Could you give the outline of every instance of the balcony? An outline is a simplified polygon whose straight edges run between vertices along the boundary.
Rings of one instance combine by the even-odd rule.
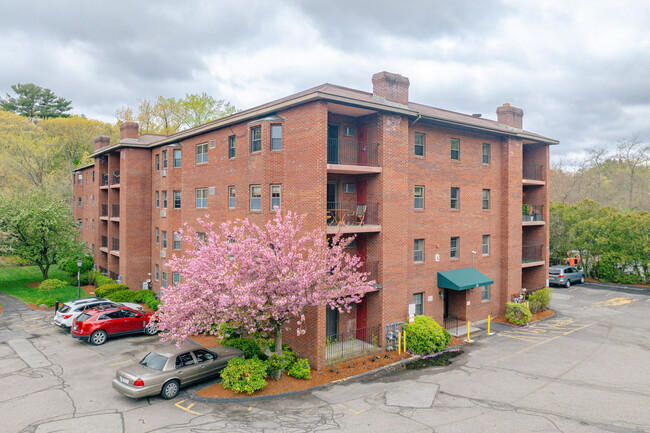
[[[543,217],[543,205],[523,204],[522,209],[522,222],[524,226],[537,225],[544,225],[545,223]]]
[[[106,204],[102,204],[101,207],[100,219],[107,220],[108,216],[108,205]]]
[[[112,207],[111,220],[115,220],[119,221],[120,215],[120,205],[118,204],[112,204]]]
[[[107,173],[103,173],[105,174],[102,174],[101,183],[100,189],[107,189],[109,185],[109,176]]]
[[[118,170],[112,172],[112,181],[111,188],[119,187],[120,181],[120,171]]]
[[[101,242],[100,251],[107,253],[108,253],[108,240],[107,236],[103,235],[101,237]]]
[[[545,185],[544,176],[544,166],[535,164],[523,163],[523,174],[522,176],[524,185]]]
[[[119,238],[112,238],[112,244],[110,252],[113,255],[119,256]]]
[[[528,267],[539,266],[544,264],[543,255],[543,245],[526,245],[522,247],[522,267]]]
[[[378,202],[372,202],[360,203],[358,202],[327,202],[327,234],[335,234],[339,229],[341,233],[372,233],[382,231],[378,221]]]
[[[358,141],[355,139],[342,139],[335,138],[328,139],[327,148],[327,173],[354,174],[381,173],[382,169],[379,165],[379,144],[375,143],[369,143],[365,141]]]
[[[378,273],[379,261],[367,261],[361,264],[363,265],[359,268],[359,272],[368,273],[367,280],[375,280],[377,288],[381,287],[378,280]]]
[[[334,365],[342,362],[382,351],[380,341],[381,325],[374,325],[366,327],[339,332],[327,336],[325,347],[325,357],[328,365]]]

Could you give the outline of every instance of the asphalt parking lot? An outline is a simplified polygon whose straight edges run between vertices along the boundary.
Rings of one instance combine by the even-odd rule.
[[[384,377],[353,381],[298,397],[257,402],[232,404],[205,403],[192,400],[187,389],[169,402],[156,397],[135,401],[114,392],[110,382],[119,366],[137,360],[161,344],[158,337],[132,336],[107,341],[106,345],[95,347],[75,340],[51,325],[52,314],[32,311],[13,298],[0,294],[0,303],[5,307],[0,323],[0,432],[174,432],[178,431],[279,432],[335,431],[372,432],[635,432],[650,431],[650,375],[648,368],[650,301],[648,289],[592,284],[555,289],[552,305],[558,315],[525,328],[494,327],[498,334],[486,337],[485,332],[448,366],[402,371]]]

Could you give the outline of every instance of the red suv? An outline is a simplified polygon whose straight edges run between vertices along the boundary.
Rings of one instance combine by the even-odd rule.
[[[158,326],[153,322],[150,323],[151,314],[141,312],[125,307],[117,307],[114,305],[106,305],[95,308],[89,309],[79,315],[74,321],[71,330],[71,334],[74,338],[84,340],[96,345],[100,345],[104,343],[108,337],[137,333],[143,333],[147,335],[154,335],[158,333]]]

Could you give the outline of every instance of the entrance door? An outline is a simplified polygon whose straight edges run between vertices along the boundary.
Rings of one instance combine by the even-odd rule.
[[[333,341],[338,339],[338,329],[339,313],[337,309],[332,309],[328,306],[326,306],[326,338]]]
[[[356,304],[357,316],[357,324],[356,339],[368,342],[367,326],[367,299],[368,298],[364,297],[361,302]]]
[[[328,150],[328,164],[339,164],[339,125],[333,124],[328,124],[328,134],[327,138]]]
[[[357,191],[357,204],[366,204],[367,198],[367,181],[363,180],[359,180],[361,181],[357,181],[356,185]]]
[[[359,125],[357,131],[357,141],[358,139],[357,147],[358,151],[357,152],[357,157],[358,165],[364,166],[368,165],[367,154],[367,127],[364,123],[364,125]]]
[[[443,317],[446,318],[449,316],[449,291],[448,289],[444,289],[443,296]]]

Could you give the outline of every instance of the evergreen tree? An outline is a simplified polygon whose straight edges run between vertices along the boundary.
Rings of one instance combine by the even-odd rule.
[[[31,118],[38,117],[42,118],[63,117],[69,117],[68,111],[72,109],[71,102],[61,97],[56,96],[50,89],[40,87],[32,83],[23,84],[19,83],[11,86],[16,95],[15,97],[8,94],[6,99],[0,99],[0,107],[4,110],[13,112],[23,116]]]

